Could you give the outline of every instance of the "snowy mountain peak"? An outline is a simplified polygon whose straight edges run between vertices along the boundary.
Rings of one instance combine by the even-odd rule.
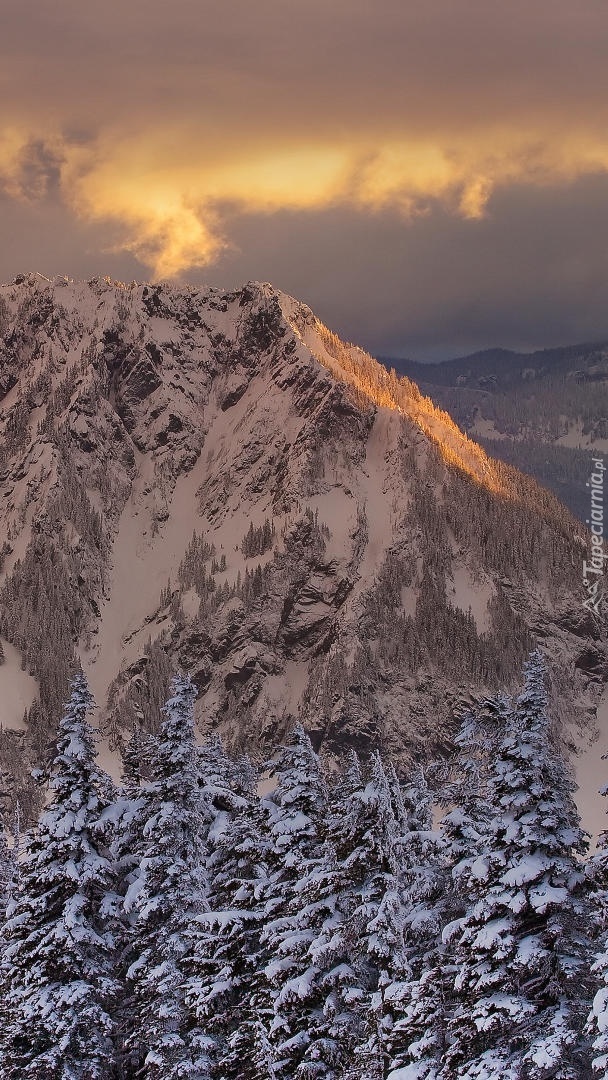
[[[579,657],[591,646],[606,663],[600,628],[579,604],[580,529],[558,502],[535,484],[489,458],[408,380],[400,380],[357,347],[343,343],[304,305],[266,283],[251,282],[238,290],[71,280],[28,275],[0,288],[0,515],[4,537],[0,578],[0,625],[5,657],[0,673],[4,728],[25,730],[30,756],[39,757],[52,733],[76,654],[87,671],[100,707],[99,722],[109,747],[116,746],[143,714],[157,716],[173,667],[190,670],[201,692],[196,711],[202,726],[219,725],[235,746],[280,736],[296,715],[327,746],[384,744],[406,755],[419,754],[448,737],[451,712],[470,692],[515,678],[534,637],[541,636],[553,665],[563,713],[589,726],[600,702],[602,685],[587,675]],[[6,736],[5,759],[22,759],[23,734]]]

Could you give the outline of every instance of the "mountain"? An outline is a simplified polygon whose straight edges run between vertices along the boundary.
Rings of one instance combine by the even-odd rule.
[[[172,668],[188,669],[199,687],[198,724],[220,728],[232,749],[257,749],[283,736],[296,715],[326,750],[377,745],[401,758],[419,758],[449,747],[456,712],[494,687],[517,681],[523,658],[537,639],[550,660],[555,705],[570,741],[592,731],[605,706],[608,653],[603,622],[583,607],[582,562],[588,547],[582,528],[558,500],[531,480],[490,457],[408,379],[400,379],[356,347],[342,343],[307,307],[266,284],[250,283],[238,291],[91,280],[87,283],[29,275],[0,289],[0,628],[5,662],[0,667],[0,755],[15,784],[29,792],[28,768],[48,756],[70,672],[80,659],[99,703],[98,726],[109,758],[144,714],[158,718]]]
[[[526,353],[518,353],[503,349],[493,349],[438,364],[423,364],[404,360],[384,361],[413,380],[451,415],[460,426],[492,455],[532,475],[556,494],[583,523],[589,517],[589,501],[586,485],[591,469],[591,456],[608,452],[608,341]]]

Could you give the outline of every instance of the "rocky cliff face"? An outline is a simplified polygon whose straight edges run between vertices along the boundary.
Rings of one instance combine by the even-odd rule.
[[[143,717],[157,716],[169,672],[178,664],[192,672],[200,688],[200,724],[219,726],[233,744],[254,747],[281,734],[296,715],[325,746],[381,744],[399,754],[420,756],[449,740],[451,712],[470,692],[513,679],[533,638],[540,639],[550,659],[561,712],[575,726],[592,726],[608,670],[604,628],[581,608],[582,530],[555,499],[517,473],[492,461],[407,380],[399,380],[358,349],[343,344],[304,306],[266,285],[250,284],[238,291],[74,282],[30,276],[0,289],[0,626],[6,662],[0,667],[1,753],[9,767],[45,754],[74,659],[82,660],[100,705],[99,725],[110,749]]]

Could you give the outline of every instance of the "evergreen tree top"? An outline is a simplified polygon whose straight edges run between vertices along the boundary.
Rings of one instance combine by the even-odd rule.
[[[99,766],[96,759],[96,736],[87,715],[97,707],[84,674],[80,672],[72,679],[70,696],[64,707],[64,712],[59,724],[56,751],[49,770],[49,786],[54,796],[51,804],[43,816],[43,820],[49,821],[48,816],[69,810],[73,812],[76,807],[91,805],[91,799],[101,806],[110,802],[115,792],[111,779]]]

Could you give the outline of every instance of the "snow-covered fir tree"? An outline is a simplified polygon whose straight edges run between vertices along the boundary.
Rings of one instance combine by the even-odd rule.
[[[384,1075],[388,1033],[392,1025],[392,1015],[385,998],[385,992],[403,962],[403,926],[404,914],[400,879],[401,831],[405,830],[407,813],[395,774],[388,778],[379,754],[374,751],[357,783],[352,758],[350,778],[338,793],[330,823],[337,859],[336,876],[345,952],[354,973],[350,995],[353,1004],[351,1026],[357,1058],[364,1058],[369,1075],[378,1070]]]
[[[396,873],[397,831],[390,787],[378,754],[372,755],[364,774],[354,753],[339,780],[331,785],[325,841],[300,857],[300,878],[293,883],[285,910],[266,932],[273,946],[280,940],[278,955],[267,971],[279,989],[275,1001],[275,1013],[288,1037],[281,1042],[280,1075],[308,1080],[356,1075],[367,1080],[380,1080],[385,1074],[385,1029],[384,991],[402,951],[402,910]]]
[[[311,1016],[315,1011],[305,981],[305,974],[309,966],[306,954],[319,928],[320,910],[312,911],[316,903],[323,905],[324,899],[302,898],[302,890],[307,891],[312,875],[317,872],[324,878],[326,871],[325,820],[327,804],[327,789],[316,753],[302,727],[298,724],[293,731],[290,744],[280,750],[272,766],[276,786],[265,800],[270,840],[268,880],[264,890],[264,928],[260,939],[268,954],[265,972],[269,987],[269,998],[273,1011],[268,1034],[273,1049],[276,1077],[286,1080],[307,1075],[297,1071],[316,1034]]]
[[[8,906],[15,895],[18,887],[19,863],[19,833],[14,830],[9,841],[9,833],[0,818],[0,928],[3,926]]]
[[[132,946],[134,958],[126,974],[132,989],[132,1012],[127,1042],[133,1074],[160,1080],[175,1080],[187,1077],[204,1080],[210,1075],[209,1057],[211,1041],[186,1006],[184,959],[188,952],[187,931],[192,921],[206,908],[208,891],[205,870],[207,832],[211,814],[202,793],[193,715],[196,689],[187,675],[174,678],[171,696],[165,707],[160,731],[149,760],[150,779],[144,786],[144,809],[140,823],[141,847],[140,872],[126,894],[125,908],[136,916]]]
[[[94,705],[83,674],[73,680],[70,698],[59,726],[57,750],[50,769],[50,798],[37,829],[27,839],[21,863],[20,892],[15,899],[4,934],[5,944],[2,968],[2,992],[5,1021],[0,1036],[2,1076],[12,1080],[111,1080],[116,1074],[114,1003],[118,989],[115,975],[116,939],[113,866],[109,855],[112,827],[110,780],[96,765],[93,734],[86,715]]]
[[[543,660],[539,651],[532,654],[525,669],[525,687],[511,711],[497,710],[501,723],[488,758],[486,792],[492,816],[475,858],[465,857],[455,871],[461,888],[470,898],[466,914],[443,932],[450,943],[455,974],[448,1026],[449,1043],[441,1076],[462,1080],[507,1080],[556,1078],[571,1080],[584,1076],[588,1067],[588,1049],[580,1032],[589,999],[590,916],[581,861],[586,845],[573,799],[573,779],[552,741]]]
[[[339,1065],[347,1060],[353,1015],[346,1006],[343,990],[348,994],[353,978],[340,931],[341,918],[338,907],[335,854],[327,841],[318,856],[302,866],[302,878],[294,884],[292,894],[282,918],[271,921],[268,931],[269,939],[279,955],[267,968],[272,985],[279,988],[274,1000],[275,1024],[280,1023],[280,1075],[305,1080],[321,1077],[329,1079],[337,1075]]]
[[[117,916],[122,928],[118,961],[120,992],[115,1003],[115,1016],[119,1033],[118,1044],[121,1078],[130,1076],[138,1060],[138,1049],[129,1037],[132,1024],[134,989],[133,983],[126,974],[137,955],[136,933],[137,911],[129,902],[129,912],[125,911],[125,897],[136,893],[146,842],[142,828],[147,818],[147,785],[155,737],[136,727],[128,741],[122,748],[122,777],[114,809],[116,828],[112,849],[118,884]]]
[[[154,735],[140,727],[136,727],[122,749],[122,792],[130,799],[141,799],[143,794],[142,787],[150,777],[150,773],[152,766],[152,758],[156,748],[156,740]]]
[[[193,920],[187,933],[188,943],[186,995],[187,1004],[214,1041],[212,1076],[228,1080],[259,1080],[270,1075],[267,1069],[270,1051],[264,1023],[269,1017],[262,947],[260,937],[263,926],[263,893],[267,878],[270,840],[265,829],[266,819],[256,790],[257,773],[247,761],[233,761],[226,755],[219,737],[211,737],[201,749],[199,756],[203,789],[214,815],[208,836],[208,910]]]
[[[399,883],[402,918],[403,947],[392,966],[393,977],[384,992],[384,1010],[391,1023],[387,1027],[386,1041],[390,1060],[389,1077],[413,1080],[433,1080],[437,1077],[445,1047],[445,1010],[444,987],[447,974],[445,948],[441,939],[442,926],[454,912],[454,900],[445,838],[433,827],[433,802],[424,773],[420,768],[415,768],[409,781],[401,790],[399,797],[402,809],[399,815]]]
[[[587,862],[586,871],[592,898],[598,937],[597,950],[592,970],[600,984],[595,994],[586,1029],[592,1040],[592,1064],[594,1076],[602,1080],[608,1080],[608,832],[604,831],[598,839],[597,850]],[[601,793],[604,797],[608,796],[608,786],[601,788]]]
[[[386,996],[393,1005],[395,1020],[391,1038],[392,1067],[389,1080],[437,1080],[441,1076],[448,1043],[448,1019],[455,969],[450,950],[442,935],[444,927],[464,914],[468,897],[458,872],[476,860],[480,849],[484,849],[492,814],[487,799],[485,775],[493,744],[490,732],[497,708],[502,716],[507,706],[502,698],[497,701],[485,701],[478,712],[466,715],[456,738],[456,756],[436,769],[441,794],[440,803],[451,808],[443,819],[440,832],[433,830],[433,802],[423,772],[416,770],[401,799],[408,807],[412,829],[406,834],[402,860],[406,914],[404,930],[407,962],[402,973],[388,989]]]

